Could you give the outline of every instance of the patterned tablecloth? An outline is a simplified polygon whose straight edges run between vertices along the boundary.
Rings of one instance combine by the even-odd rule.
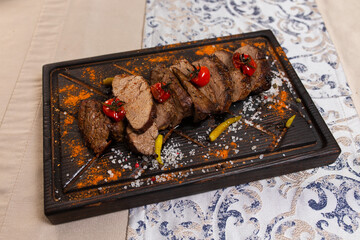
[[[350,90],[336,52],[314,0],[245,0],[241,1],[225,0],[181,0],[177,1],[147,0],[143,47],[150,47],[267,29],[271,29],[285,51],[289,59],[339,144],[343,151],[336,162],[328,166],[226,188],[136,208],[130,211],[128,230],[128,239],[360,239],[360,121],[352,102]]]

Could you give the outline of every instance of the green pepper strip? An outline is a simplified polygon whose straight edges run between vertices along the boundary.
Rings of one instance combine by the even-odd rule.
[[[287,127],[285,128],[290,128],[290,127],[292,124],[296,116],[297,115],[294,115],[288,119],[285,126]]]
[[[105,78],[102,82],[103,85],[108,85],[108,86],[112,85],[113,79],[115,78],[111,77],[107,77],[109,78]]]
[[[230,118],[220,124],[211,132],[209,136],[210,140],[211,141],[212,141],[216,140],[219,135],[224,131],[232,124],[238,121],[243,117],[241,116],[235,116],[237,117]]]
[[[161,152],[163,141],[163,135],[159,134],[156,139],[155,142],[155,152],[157,155],[156,160],[157,160],[159,164],[163,165],[164,164],[161,158]]]

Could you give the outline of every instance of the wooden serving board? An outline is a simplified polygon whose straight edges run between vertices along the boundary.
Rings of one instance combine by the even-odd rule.
[[[44,195],[45,213],[52,223],[56,224],[175,198],[280,175],[329,164],[335,161],[341,150],[320,115],[272,32],[268,30],[257,32],[146,49],[45,65],[43,69],[44,149]],[[91,98],[103,101],[111,97],[111,88],[101,84],[103,79],[127,72],[140,75],[148,79],[152,68],[159,62],[169,66],[180,58],[187,58],[190,62],[221,49],[234,50],[245,44],[250,44],[264,50],[269,57],[273,76],[272,88],[263,94],[248,97],[245,101],[233,103],[230,110],[233,115],[227,114],[210,117],[206,120],[195,124],[188,118],[176,129],[205,145],[203,148],[174,132],[163,146],[162,156],[165,166],[159,167],[154,159],[136,155],[130,152],[124,143],[112,143],[100,157],[96,157],[85,145],[77,124],[77,113],[79,104],[82,100]],[[208,135],[219,123],[235,115],[243,115],[242,120],[234,124],[214,142],[209,142]],[[292,115],[296,115],[295,120],[284,136],[280,138],[285,123]],[[133,178],[136,163],[146,169],[137,179]],[[279,145],[274,149],[274,144],[281,138]]]

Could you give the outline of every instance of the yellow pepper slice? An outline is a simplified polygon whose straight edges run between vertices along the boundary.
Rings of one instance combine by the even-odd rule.
[[[224,131],[232,124],[238,121],[243,117],[241,116],[235,116],[237,117],[230,118],[220,124],[211,132],[209,136],[210,140],[211,141],[212,141],[216,140],[219,135]]]
[[[104,85],[108,85],[108,86],[112,85],[112,83],[114,78],[113,77],[110,77],[103,79],[102,84]]]
[[[159,164],[163,165],[163,162],[161,158],[161,152],[163,141],[163,135],[159,134],[156,139],[155,142],[155,152],[157,155],[156,160],[157,160]]]
[[[285,128],[290,128],[290,127],[294,120],[296,116],[297,115],[294,115],[288,119],[285,126],[287,127]]]

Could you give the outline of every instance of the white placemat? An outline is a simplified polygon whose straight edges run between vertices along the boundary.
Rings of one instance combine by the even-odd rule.
[[[147,4],[143,46],[148,47],[228,35],[267,29],[271,29],[282,46],[300,78],[316,104],[319,110],[342,149],[342,153],[334,164],[323,167],[250,183],[131,209],[128,228],[128,239],[347,239],[360,239],[359,221],[360,217],[360,120],[353,105],[350,91],[336,52],[314,0],[306,1],[278,0],[260,0],[238,1],[227,0],[211,1],[193,1],[189,0],[173,1],[149,0]]]

